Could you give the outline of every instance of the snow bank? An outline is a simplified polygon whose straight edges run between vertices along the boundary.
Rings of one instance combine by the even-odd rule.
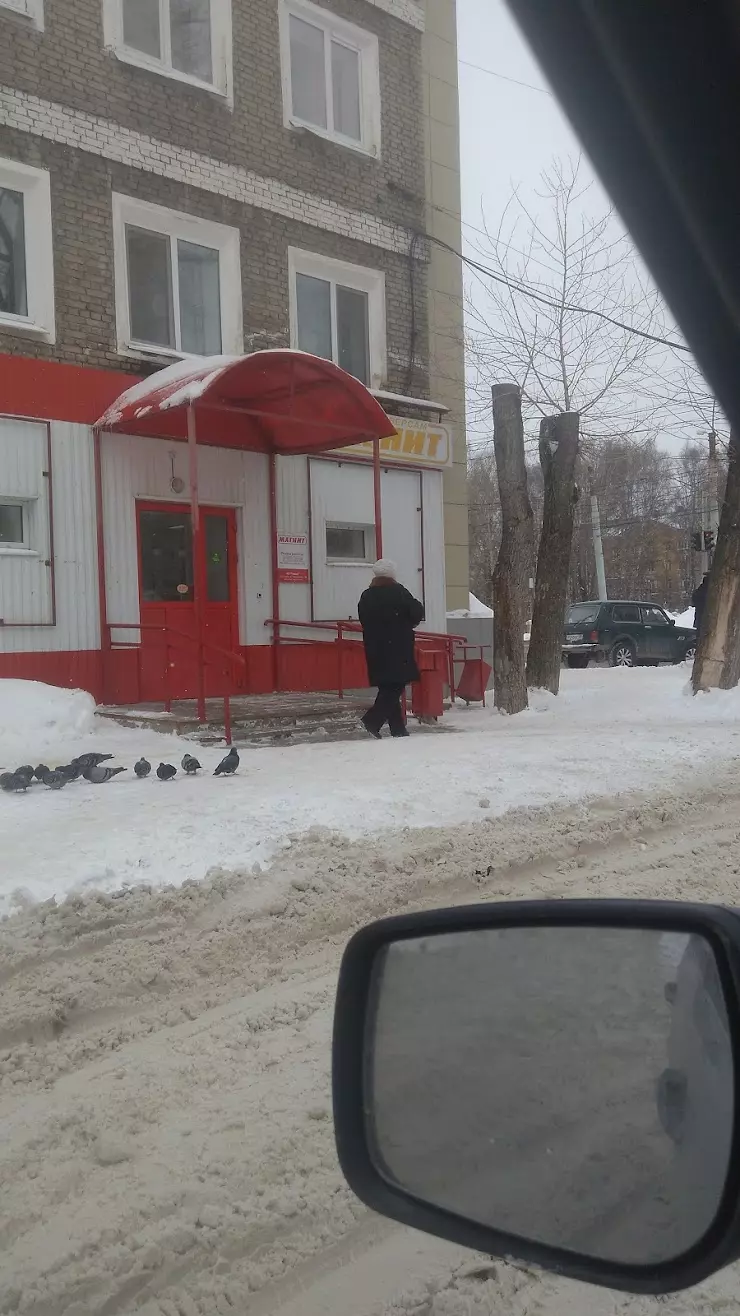
[[[6,679],[0,681],[0,764],[5,768],[13,768],[27,762],[37,763],[49,751],[57,751],[63,757],[71,741],[91,735],[94,727],[95,702],[90,694],[80,690],[65,690],[38,682]]]
[[[459,609],[447,612],[447,618],[489,617],[493,617],[493,610],[486,605],[471,592],[469,594],[469,605],[468,609]]]

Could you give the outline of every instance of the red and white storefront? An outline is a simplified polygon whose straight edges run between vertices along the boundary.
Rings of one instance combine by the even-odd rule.
[[[116,405],[131,380],[119,374],[18,358],[2,358],[0,389],[0,675],[88,689],[100,703],[135,703],[211,695],[338,688],[336,623],[352,619],[379,548],[398,563],[400,578],[425,603],[428,632],[446,630],[442,473],[450,458],[450,434],[444,425],[387,415],[363,386],[327,362],[288,351],[261,353],[219,366],[192,362],[191,377],[152,376]],[[346,689],[367,684],[360,644],[342,647],[341,682]]]

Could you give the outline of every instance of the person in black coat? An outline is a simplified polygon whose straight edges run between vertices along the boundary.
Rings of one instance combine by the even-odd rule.
[[[709,573],[706,572],[701,582],[694,591],[692,597],[692,604],[694,608],[694,627],[697,632],[697,640],[699,637],[702,627],[708,589]]]
[[[401,701],[404,690],[409,683],[420,680],[416,662],[414,629],[424,620],[424,607],[397,579],[397,567],[389,559],[380,559],[373,568],[373,581],[360,597],[358,613],[363,630],[364,646],[370,684],[379,688],[375,704],[362,719],[367,731],[377,739],[387,721],[392,737],[407,736]]]

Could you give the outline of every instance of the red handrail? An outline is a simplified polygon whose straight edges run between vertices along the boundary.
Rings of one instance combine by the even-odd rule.
[[[243,654],[225,648],[205,639],[201,640],[177,628],[164,624],[138,621],[134,623],[106,622],[109,638],[110,648],[136,648],[140,655],[141,645],[131,641],[113,641],[112,630],[146,630],[163,632],[165,639],[165,677],[166,689],[165,710],[171,712],[172,698],[170,691],[170,669],[169,656],[170,644],[170,636],[176,636],[197,648],[200,654],[202,650],[208,649],[228,659],[230,663],[239,662],[245,670],[247,665]],[[223,695],[225,737],[227,744],[232,744],[231,705],[231,697],[228,692]],[[199,723],[207,722],[204,692],[199,691],[197,702]],[[228,669],[224,667],[220,669],[223,675],[229,676]]]
[[[334,633],[338,652],[338,692],[340,699],[344,696],[343,659],[344,633],[362,635],[362,625],[354,619],[318,621],[299,621],[269,618],[264,625],[271,626],[280,643],[315,644],[323,642],[316,639],[299,636],[281,636],[280,631],[284,628],[296,630],[311,630]],[[467,652],[472,649],[478,649],[482,659],[484,646],[470,645],[464,636],[417,630],[415,640],[419,647],[445,652],[451,701],[455,702],[456,692],[455,661],[464,660]],[[348,643],[358,643],[351,639]]]

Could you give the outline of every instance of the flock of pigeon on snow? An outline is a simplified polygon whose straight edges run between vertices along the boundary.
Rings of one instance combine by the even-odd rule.
[[[69,764],[52,769],[41,763],[36,768],[25,764],[14,771],[0,774],[0,788],[7,793],[27,791],[29,787],[42,784],[53,790],[61,790],[69,783],[81,778],[95,785],[105,784],[128,769],[124,768],[105,766],[114,756],[110,754],[87,753],[73,759]],[[233,746],[215,769],[214,776],[226,776],[235,774],[240,762],[238,751]],[[202,764],[187,752],[180,763],[185,775],[194,775],[202,770]],[[168,763],[160,763],[155,774],[162,781],[169,781],[177,775],[178,767]],[[144,757],[134,764],[134,774],[143,779],[151,773],[152,765]]]

